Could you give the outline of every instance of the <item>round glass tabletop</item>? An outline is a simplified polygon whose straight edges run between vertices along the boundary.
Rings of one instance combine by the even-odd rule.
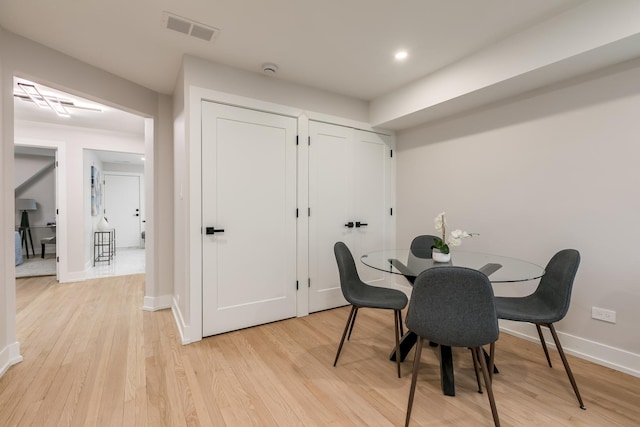
[[[435,262],[430,258],[421,258],[412,253],[407,249],[402,250],[389,250],[373,252],[363,255],[360,260],[366,265],[375,269],[391,273],[414,277],[418,276],[421,272],[427,269],[445,266],[460,266],[478,270],[486,274],[492,283],[517,282],[537,279],[545,275],[545,269],[538,265],[522,260],[514,258],[477,252],[455,251],[451,253],[451,261],[444,263]]]

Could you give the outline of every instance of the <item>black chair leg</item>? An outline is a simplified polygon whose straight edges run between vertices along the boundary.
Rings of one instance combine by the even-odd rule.
[[[353,321],[355,321],[355,314],[353,313],[357,312],[357,308],[354,306],[352,306],[342,337],[338,348],[335,360],[333,366],[335,367],[336,365],[344,343],[345,338],[347,334],[347,331],[350,330],[350,326],[352,328]]]
[[[548,362],[549,367],[552,367],[552,365],[549,354],[548,349],[546,345],[546,342],[542,333],[542,332],[541,328],[539,324],[535,324],[543,349],[545,353],[546,358]],[[549,325],[544,325],[547,326]]]
[[[353,318],[352,318],[347,339],[349,341],[355,322],[358,312],[358,307],[355,307],[354,305],[353,310]]]
[[[493,378],[493,374],[498,372],[495,369],[495,355],[494,357],[495,351],[495,342],[494,342],[490,344],[490,352],[488,368],[489,370],[489,376],[492,382]]]
[[[570,381],[579,403],[581,409],[586,410],[581,397],[575,380],[561,345],[553,324],[547,324],[550,330],[561,358]]]
[[[476,357],[476,355],[473,349],[469,348],[470,352],[471,351],[474,368],[475,373],[478,386],[478,393],[482,394],[483,393],[479,374],[479,363]]]
[[[396,359],[397,367],[398,378],[401,378],[401,365],[400,344],[400,340],[401,318],[401,314],[399,310],[394,310],[395,336]]]
[[[500,423],[493,393],[492,386],[492,381],[489,374],[489,370],[485,359],[479,346],[474,348],[475,354],[480,364],[484,379],[485,385],[487,392],[490,404],[495,426],[499,427]]]
[[[415,354],[414,361],[413,371],[407,410],[405,423],[405,427],[409,427],[411,413],[412,409],[415,392],[416,383],[419,369],[422,348],[424,339],[422,337],[418,337]]]

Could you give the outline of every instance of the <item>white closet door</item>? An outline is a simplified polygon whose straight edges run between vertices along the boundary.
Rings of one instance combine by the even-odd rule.
[[[311,282],[309,296],[309,311],[313,312],[347,304],[342,295],[333,246],[338,241],[343,241],[352,252],[361,279],[371,284],[377,284],[385,281],[384,274],[363,265],[360,260],[361,255],[367,252],[384,249],[389,236],[388,183],[389,141],[380,135],[335,125],[310,121],[309,174],[309,193],[311,213],[309,220],[309,268]],[[352,228],[346,225],[353,222]]]
[[[354,228],[357,238],[356,248],[358,255],[356,264],[361,279],[370,284],[383,284],[385,280],[384,273],[366,266],[360,261],[360,256],[366,253],[385,249],[388,245],[390,213],[388,204],[387,167],[389,156],[388,137],[370,132],[354,131],[354,166],[355,186],[353,199],[355,204],[356,220],[368,225]]]
[[[344,225],[354,221],[353,191],[354,183],[353,156],[353,130],[345,127],[310,121],[309,128],[311,143],[309,150],[309,201],[311,212],[309,219],[309,270],[311,282],[309,292],[309,311],[314,312],[347,304],[341,292],[338,272],[333,248],[336,241],[343,241],[353,252],[354,244],[354,229]]]
[[[293,118],[207,102],[202,103],[202,154],[203,298],[203,337],[296,316],[296,122]],[[214,234],[207,234],[208,227]]]

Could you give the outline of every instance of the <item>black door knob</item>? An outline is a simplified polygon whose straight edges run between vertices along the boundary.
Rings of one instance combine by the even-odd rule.
[[[222,233],[226,230],[222,229],[215,229],[215,227],[206,227],[206,234],[208,235],[212,235],[216,233]]]
[[[358,228],[368,226],[368,224],[366,223],[362,223],[358,221],[358,222],[355,223],[355,227]]]
[[[349,228],[353,228],[354,227],[354,223],[350,221],[350,222],[347,223],[346,222],[345,227]]]

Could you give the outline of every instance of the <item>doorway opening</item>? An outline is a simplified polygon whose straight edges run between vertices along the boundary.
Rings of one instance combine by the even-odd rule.
[[[23,145],[53,147],[57,148],[59,169],[57,214],[56,223],[56,252],[58,259],[59,282],[72,282],[96,276],[94,272],[87,274],[93,266],[93,234],[99,217],[91,215],[91,179],[90,164],[85,158],[85,152],[104,153],[105,159],[98,157],[100,163],[118,165],[117,156],[141,159],[144,155],[149,139],[146,135],[145,118],[72,95],[22,78],[14,77],[14,131],[16,144]],[[63,105],[65,114],[61,115],[44,104]],[[136,272],[145,273],[145,256],[143,251]],[[101,276],[118,274],[114,269],[101,272]],[[144,182],[144,165],[140,173],[140,180]],[[139,197],[144,200],[144,190]]]
[[[90,267],[87,271],[87,278],[144,273],[145,269],[146,212],[145,205],[145,179],[144,156],[139,153],[128,153],[98,150],[84,150],[84,164],[98,175],[92,179],[101,181],[95,186],[92,180],[90,218],[86,219],[94,224],[89,240],[93,242]],[[112,239],[112,254],[104,254],[104,235]],[[108,229],[113,231],[113,235],[104,234],[105,223]]]
[[[16,233],[15,264],[16,278],[51,275],[55,275],[58,281],[58,265],[56,261],[57,249],[57,219],[58,181],[56,165],[57,151],[55,147],[40,147],[17,145],[14,148],[14,177],[15,181]]]

